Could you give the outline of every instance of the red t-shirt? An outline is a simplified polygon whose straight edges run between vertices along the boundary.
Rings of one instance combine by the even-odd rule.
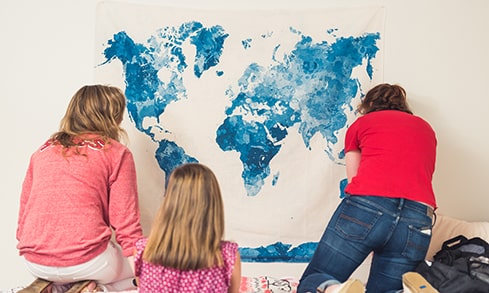
[[[360,164],[357,173],[346,187],[345,192],[349,194],[381,196],[407,199],[422,202],[436,208],[436,201],[432,186],[432,178],[435,167],[437,141],[435,133],[429,124],[418,116],[395,110],[383,110],[369,113],[358,118],[347,130],[345,141],[345,153],[357,150],[361,152]]]

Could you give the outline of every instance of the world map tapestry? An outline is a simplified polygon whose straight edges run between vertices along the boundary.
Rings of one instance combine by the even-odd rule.
[[[199,162],[211,168],[219,180],[225,205],[226,239],[238,242],[243,262],[306,262],[310,259],[325,225],[341,198],[346,181],[343,146],[345,130],[356,117],[355,107],[368,89],[382,81],[384,11],[383,7],[310,9],[298,10],[262,9],[246,10],[181,8],[111,2],[100,2],[97,8],[95,78],[98,83],[120,86],[127,96],[127,116],[123,125],[129,135],[129,145],[136,162],[143,229],[147,235],[153,217],[163,197],[166,178],[176,166],[189,162]]]

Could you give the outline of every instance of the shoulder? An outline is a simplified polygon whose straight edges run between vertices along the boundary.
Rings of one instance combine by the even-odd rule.
[[[140,257],[146,246],[147,242],[147,238],[143,237],[136,241],[134,245],[135,247],[136,258],[140,258]]]
[[[107,149],[111,149],[118,150],[124,152],[130,152],[129,148],[125,145],[118,141],[113,139],[109,139],[106,141],[101,143],[104,143],[104,148]]]
[[[38,151],[42,152],[43,151],[49,148],[54,146],[54,145],[53,141],[49,139],[50,140],[45,141],[38,149]]]
[[[138,248],[144,248],[146,246],[147,242],[147,238],[143,237],[136,241],[135,246]]]
[[[105,154],[111,157],[114,157],[117,161],[122,159],[123,158],[128,158],[132,160],[133,159],[133,155],[130,149],[125,145],[115,140],[111,139],[105,141],[103,147]]]
[[[238,244],[237,243],[233,241],[232,241],[225,240],[221,241],[221,247],[236,248],[238,247]]]
[[[41,153],[46,151],[57,147],[59,148],[61,147],[59,143],[57,143],[50,139],[48,139],[39,147],[37,149],[34,153]]]
[[[232,241],[222,241],[221,244],[221,249],[224,254],[235,255],[238,251],[239,247],[237,243]]]
[[[413,116],[413,120],[417,120],[418,122],[419,123],[425,125],[427,127],[432,129],[432,127],[430,123],[428,121],[421,117],[420,116],[412,115]]]

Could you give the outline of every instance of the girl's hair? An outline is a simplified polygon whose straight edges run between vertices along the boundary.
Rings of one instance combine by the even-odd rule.
[[[214,173],[206,166],[196,163],[188,163],[175,168],[169,178],[163,201],[154,219],[143,256],[144,260],[151,263],[181,270],[194,270],[216,266],[223,266],[223,261],[220,246],[224,233],[224,211],[220,188]]]
[[[359,105],[357,109],[360,114],[366,114],[372,112],[384,110],[396,110],[405,112],[411,114],[413,114],[407,102],[406,96],[406,92],[401,86],[397,85],[392,85],[387,83],[383,83],[376,86],[369,90]]]
[[[59,131],[55,133],[51,136],[51,141],[61,144],[65,148],[79,145],[80,139],[84,140],[84,135],[95,134],[105,141],[112,139],[119,141],[126,136],[126,132],[119,126],[122,121],[126,103],[126,98],[121,89],[113,86],[99,85],[86,85],[79,89],[73,96],[61,121]]]

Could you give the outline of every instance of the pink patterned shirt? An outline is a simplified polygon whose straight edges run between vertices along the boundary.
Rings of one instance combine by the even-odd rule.
[[[193,293],[197,292],[208,293],[223,293],[227,292],[231,282],[231,277],[238,250],[238,246],[235,242],[222,241],[221,246],[221,250],[224,262],[224,266],[198,270],[184,271],[152,264],[142,260],[142,255],[148,239],[144,238],[136,242],[135,268],[136,274],[139,278],[139,293]]]

